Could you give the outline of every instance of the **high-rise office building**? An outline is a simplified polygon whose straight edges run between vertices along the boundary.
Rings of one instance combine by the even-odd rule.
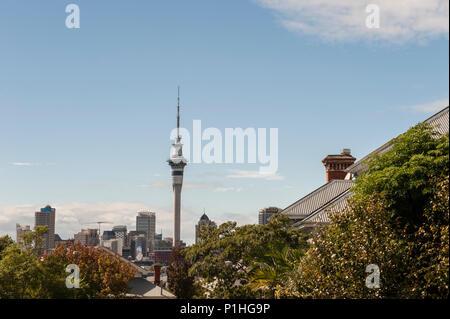
[[[126,246],[127,227],[126,225],[125,225],[120,225],[112,227],[112,230],[115,234],[115,238],[121,241],[122,241],[123,246]]]
[[[267,207],[260,210],[259,209],[258,217],[259,225],[263,225],[269,223],[270,217],[277,213],[281,212],[281,209],[276,207]]]
[[[171,168],[172,174],[172,183],[174,195],[174,223],[173,242],[173,246],[179,246],[181,243],[180,233],[181,231],[180,227],[181,211],[181,193],[183,181],[184,168],[187,164],[187,160],[183,156],[181,138],[179,130],[180,126],[180,101],[179,88],[178,91],[178,96],[177,119],[177,135],[175,141],[173,145],[173,151],[171,156],[168,161]]]
[[[31,231],[31,230],[29,225],[23,226],[19,225],[21,224],[16,224],[16,242],[19,247],[21,247],[25,246],[24,239],[23,241],[22,235],[26,233]]]
[[[136,217],[136,231],[138,231],[145,232],[146,236],[147,243],[146,247],[153,245],[154,240],[155,236],[156,218],[156,216],[154,212],[146,211],[140,211],[142,212],[138,212],[138,214]]]
[[[47,231],[43,237],[43,249],[45,250],[54,249],[55,245],[55,216],[56,210],[49,205],[46,206],[39,211],[35,213],[35,228],[38,226],[47,226]]]

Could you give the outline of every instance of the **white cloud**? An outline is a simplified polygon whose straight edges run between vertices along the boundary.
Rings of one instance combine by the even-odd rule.
[[[368,0],[364,1],[358,0],[258,0],[253,1],[264,7],[275,11],[282,25],[289,30],[319,37],[328,41],[348,41],[364,39],[371,40],[385,40],[395,43],[404,43],[409,41],[422,42],[440,36],[448,37],[449,27],[449,0]],[[380,9],[380,28],[367,29],[365,22],[367,17],[366,6],[373,3],[378,5]]]
[[[242,191],[242,188],[240,187],[217,187],[213,190],[216,192],[224,192],[233,191],[238,192]]]
[[[16,166],[31,166],[35,165],[35,164],[27,162],[15,162],[11,163],[11,165]]]
[[[279,175],[276,173],[262,173],[258,171],[238,170],[234,169],[229,171],[231,174],[226,176],[228,178],[237,178],[254,179],[275,180],[283,180],[284,178],[285,177]]]
[[[446,99],[442,99],[431,102],[420,104],[408,106],[403,107],[403,108],[419,112],[430,113],[435,113],[443,109],[444,107],[449,106],[449,100],[448,98]]]
[[[154,182],[150,185],[145,185],[143,186],[152,187],[157,187],[168,188],[172,185],[166,182],[161,181],[157,181],[155,182]]]
[[[40,163],[24,162],[12,162],[11,165],[16,166],[22,167],[39,166],[52,166],[57,165],[54,163],[43,163],[45,164]]]

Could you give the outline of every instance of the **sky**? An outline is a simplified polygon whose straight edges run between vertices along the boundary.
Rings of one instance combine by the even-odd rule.
[[[449,93],[449,5],[447,0],[349,1],[317,0],[206,0],[126,1],[48,0],[44,1],[2,0],[0,4],[0,235],[9,234],[15,239],[15,223],[34,226],[34,212],[48,204],[56,208],[56,232],[63,238],[71,237],[82,228],[95,227],[94,221],[111,221],[104,228],[124,224],[133,231],[138,210],[156,211],[157,231],[172,237],[173,198],[168,160],[171,144],[170,133],[176,124],[177,87],[181,85],[181,125],[191,131],[195,120],[201,120],[202,128],[213,127],[224,133],[225,128],[278,128],[278,171],[273,176],[257,174],[260,164],[189,163],[185,169],[182,197],[182,239],[188,243],[194,242],[194,226],[204,211],[218,223],[232,220],[242,224],[256,223],[259,209],[268,206],[285,207],[325,183],[325,170],[321,161],[326,155],[339,153],[342,148],[350,148],[354,157],[359,158],[448,105]],[[80,11],[80,29],[66,28],[66,5],[78,4]],[[366,5],[373,3],[379,6],[380,28],[366,27]]]

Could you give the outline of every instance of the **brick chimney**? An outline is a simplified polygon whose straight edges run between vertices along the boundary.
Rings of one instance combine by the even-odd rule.
[[[154,270],[154,283],[155,285],[159,285],[161,281],[160,282],[161,265],[156,264],[153,266]]]
[[[328,182],[335,179],[341,179],[341,180],[345,179],[346,174],[345,169],[354,163],[356,159],[351,154],[351,149],[343,149],[339,155],[329,155],[325,157],[322,161],[326,169],[326,173],[327,181]]]

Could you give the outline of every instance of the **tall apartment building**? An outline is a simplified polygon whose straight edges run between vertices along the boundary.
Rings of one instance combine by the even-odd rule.
[[[138,214],[136,217],[136,231],[141,231],[146,233],[146,238],[149,245],[147,246],[153,247],[154,240],[155,236],[156,216],[154,212],[146,211],[141,211],[143,212],[138,212]]]
[[[48,231],[44,234],[43,239],[43,249],[46,250],[55,248],[55,216],[56,210],[49,205],[45,206],[47,207],[41,208],[39,212],[35,212],[35,228],[38,226],[47,226]]]
[[[29,225],[23,226],[19,225],[21,224],[16,224],[16,241],[18,246],[21,247],[25,246],[24,240],[21,237],[24,233],[32,231],[31,230]]]

